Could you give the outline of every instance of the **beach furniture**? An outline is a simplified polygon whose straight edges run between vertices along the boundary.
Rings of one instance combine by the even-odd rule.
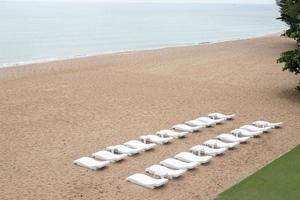
[[[225,133],[218,135],[216,138],[225,142],[238,142],[243,143],[247,142],[250,138],[251,137],[238,137],[231,134]]]
[[[242,136],[243,137],[255,137],[260,135],[264,132],[262,131],[249,131],[245,129],[235,129],[229,132],[231,133],[238,137]]]
[[[200,164],[209,162],[212,158],[212,156],[198,156],[190,152],[183,152],[176,154],[174,157],[179,160],[186,162],[193,162],[202,163]]]
[[[162,137],[168,137],[177,138],[175,139],[184,137],[189,134],[189,132],[177,132],[173,130],[169,130],[166,129],[162,130],[161,130],[156,133],[158,135]]]
[[[156,179],[144,174],[138,173],[135,174],[130,176],[126,179],[126,180],[133,183],[147,188],[154,189],[154,188],[159,187],[165,185],[168,181],[168,179],[164,178]]]
[[[201,164],[197,162],[184,162],[173,158],[169,158],[167,159],[166,159],[160,162],[161,165],[175,169],[192,169],[198,166],[199,165]]]
[[[197,132],[204,127],[202,126],[189,126],[185,124],[176,124],[178,125],[174,125],[172,128],[179,131],[190,132],[190,133]]]
[[[171,137],[160,137],[156,135],[143,135],[145,136],[140,136],[140,138],[144,143],[148,142],[152,142],[158,144],[164,144],[168,143],[172,140],[174,139]]]
[[[197,126],[195,127],[200,126],[198,127],[202,126],[204,129],[207,125],[208,127],[207,123],[196,120],[189,120],[191,121],[187,121],[184,123],[190,126]]]
[[[203,121],[203,118],[201,117],[193,120],[191,120],[185,123],[192,124],[197,124],[196,120],[197,121],[203,124],[207,127],[212,127],[216,125],[216,122],[213,120],[212,119]]]
[[[234,142],[226,143],[216,139],[212,139],[205,141],[203,144],[212,148],[227,148],[231,149],[235,147],[240,143],[238,142]]]
[[[134,149],[142,149],[146,151],[152,149],[157,145],[153,143],[151,143],[149,144],[141,142],[142,141],[135,140],[131,140],[125,143],[124,144],[124,145]]]
[[[211,148],[207,146],[203,145],[197,145],[193,147],[190,150],[194,153],[198,155],[204,154],[207,155],[212,156],[216,156],[221,154],[225,154],[223,153],[229,148],[221,148],[217,149]]]
[[[143,148],[133,149],[128,147],[124,145],[117,145],[113,146],[110,146],[106,148],[108,150],[112,152],[112,153],[117,152],[115,153],[126,154],[129,156],[139,153],[143,152],[144,150]]]
[[[99,161],[89,157],[82,157],[74,161],[74,165],[75,164],[79,166],[94,170],[97,170],[102,168],[106,166],[111,162],[107,161]]]
[[[109,151],[102,150],[92,154],[92,156],[98,159],[103,160],[109,161],[112,162],[116,162],[122,160],[127,157],[127,154],[115,154]]]
[[[245,126],[241,126],[240,129],[243,129],[254,132],[259,131],[267,132],[272,128],[270,127],[266,127],[260,128],[256,126],[252,125],[243,125]]]
[[[236,114],[230,114],[228,115],[220,113],[210,113],[208,116],[213,119],[224,119],[229,120],[234,119],[235,115]]]
[[[223,123],[226,119],[214,119],[207,117],[200,117],[196,119],[196,120],[206,123],[210,126],[213,126],[214,125]]]
[[[167,178],[169,179],[176,178],[183,175],[187,170],[185,169],[179,169],[177,170],[168,168],[164,166],[160,165],[153,165],[147,168],[146,167],[146,172],[147,172],[154,175],[160,176],[162,178]]]
[[[270,127],[273,128],[277,128],[282,127],[280,126],[284,123],[283,122],[271,123],[272,122],[262,121],[256,121],[252,123],[254,124],[252,125],[254,125],[260,128]]]

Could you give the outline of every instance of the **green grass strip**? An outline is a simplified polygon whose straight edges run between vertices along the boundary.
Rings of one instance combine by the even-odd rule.
[[[292,150],[269,164],[252,175],[248,177],[236,185],[222,193],[218,196],[217,200],[300,200],[300,145]]]

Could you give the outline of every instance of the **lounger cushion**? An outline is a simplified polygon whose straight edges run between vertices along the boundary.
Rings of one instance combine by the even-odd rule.
[[[168,143],[172,140],[174,139],[171,137],[160,137],[156,135],[146,135],[144,136],[140,136],[140,139],[144,141],[148,141],[158,144],[164,144]]]
[[[157,187],[159,187],[166,184],[168,181],[168,179],[163,178],[159,179],[155,179],[144,174],[139,173],[135,173],[137,174],[132,175],[127,178],[127,181],[131,182],[138,185],[148,188],[153,189]]]
[[[213,148],[233,148],[240,143],[238,142],[236,142],[226,143],[216,139],[211,139],[206,141],[202,144],[204,144]]]
[[[82,167],[88,168],[94,170],[100,169],[106,166],[111,162],[107,161],[99,161],[89,157],[84,157],[80,158],[74,161],[74,165],[75,164]]]
[[[217,113],[209,113],[211,114],[207,115],[213,119],[227,119],[225,120],[233,119],[235,116],[235,114],[225,115],[227,114]]]
[[[197,120],[191,120],[184,123],[190,126],[202,126],[203,128],[207,126],[207,123]]]
[[[229,131],[233,134],[238,137],[240,136],[247,137],[253,137],[261,135],[264,132],[262,131],[250,131],[243,129],[235,129],[231,131]]]
[[[258,127],[262,128],[266,127],[277,128],[282,127],[280,126],[284,123],[283,122],[271,123],[272,122],[262,121],[261,120],[259,121],[252,122],[254,123],[252,124]]]
[[[160,164],[165,165],[163,166],[169,167],[175,169],[192,169],[198,166],[201,163],[195,162],[189,162],[189,163],[181,161],[176,159],[171,158],[167,158],[169,159],[166,159],[160,162]]]
[[[176,124],[178,125],[174,125],[172,128],[176,130],[189,132],[193,133],[191,132],[196,132],[203,128],[203,126],[189,126],[185,124]]]
[[[176,160],[177,159],[185,162],[191,162],[206,163],[210,161],[212,157],[213,156],[198,156],[192,153],[188,152],[182,152],[175,155]]]
[[[126,154],[130,156],[144,151],[145,150],[140,148],[138,149],[133,149],[123,145],[117,145],[113,146],[107,147],[107,149],[113,152],[115,151],[119,153]]]
[[[248,141],[251,138],[249,137],[237,137],[231,134],[224,133],[219,135],[216,138],[226,142],[239,142],[243,143]]]
[[[181,169],[177,170],[171,169],[161,165],[152,165],[146,169],[146,171],[152,174],[159,176],[163,178],[167,178],[169,179],[176,178],[184,174],[186,171],[185,169]]]
[[[164,129],[166,130],[161,130],[156,133],[156,134],[161,136],[162,137],[168,137],[179,138],[184,137],[190,133],[188,132],[178,132],[171,130],[170,130]]]
[[[106,160],[112,162],[116,162],[122,160],[127,157],[127,154],[115,154],[111,152],[103,150],[92,154],[93,157],[103,160]]]
[[[208,123],[213,123],[217,124],[221,123],[227,119],[212,119],[208,117],[200,117],[198,118],[197,119],[197,120],[202,121]]]
[[[207,155],[214,156],[221,154],[223,154],[227,149],[228,148],[223,148],[215,149],[202,145],[197,145],[193,147],[192,146],[191,151],[194,152],[198,154],[203,153]]]
[[[253,125],[246,125],[242,126],[239,128],[244,129],[249,131],[253,131],[253,132],[257,131],[261,131],[266,132],[270,129],[272,128],[270,127],[268,127],[260,128]]]
[[[126,146],[131,147],[129,148],[144,149],[145,151],[148,150],[149,150],[155,147],[157,145],[153,143],[149,144],[147,144],[137,140],[131,140],[123,144]]]

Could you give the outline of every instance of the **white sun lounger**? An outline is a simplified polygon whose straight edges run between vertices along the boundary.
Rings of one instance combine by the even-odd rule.
[[[151,149],[155,147],[157,145],[153,143],[147,144],[137,140],[131,140],[125,143],[124,144],[124,145],[134,149],[142,149],[146,151]]]
[[[207,123],[211,123],[220,124],[224,122],[225,121],[227,120],[225,119],[212,119],[209,117],[200,117],[195,120],[201,121]]]
[[[199,121],[203,123],[208,127],[212,127],[216,125],[218,123],[214,120],[209,118],[209,120],[206,119],[209,117],[205,118],[207,117],[203,118],[205,117],[200,117],[194,120]]]
[[[245,126],[241,126],[240,129],[243,129],[254,132],[258,131],[269,132],[267,131],[271,129],[271,127],[268,127],[260,128],[256,126],[252,125],[243,125]]]
[[[158,144],[164,144],[168,143],[172,140],[174,139],[171,137],[160,137],[156,135],[146,135],[144,136],[140,136],[140,138],[144,143],[148,142],[152,142]]]
[[[193,147],[190,150],[196,154],[199,155],[203,154],[211,156],[214,156],[222,154],[228,149],[226,148],[224,148],[214,149],[204,145],[197,145]]]
[[[276,128],[280,128],[283,123],[284,122],[270,123],[272,122],[262,121],[256,121],[252,123],[254,124],[252,125],[254,125],[261,128],[267,127]]]
[[[123,154],[127,154],[129,156],[139,153],[143,152],[145,150],[141,148],[137,149],[133,149],[128,147],[124,145],[114,145],[116,146],[111,146],[107,147],[107,150],[109,150],[113,153],[115,152]]]
[[[243,143],[247,142],[250,138],[251,137],[238,137],[231,134],[225,133],[218,135],[216,138],[225,142],[238,142]]]
[[[126,180],[135,184],[148,188],[153,189],[157,187],[159,187],[165,185],[168,181],[169,180],[164,178],[158,179],[156,179],[151,177],[144,174],[138,173],[135,174],[130,176],[126,179]]]
[[[264,132],[262,131],[250,131],[243,129],[235,129],[231,131],[231,133],[238,137],[242,136],[243,137],[255,137],[260,135]]]
[[[235,115],[236,114],[225,115],[227,114],[217,113],[210,113],[208,116],[213,119],[224,119],[229,120],[234,119]]]
[[[158,135],[162,137],[168,137],[177,138],[175,139],[184,137],[189,134],[189,132],[177,132],[173,130],[169,130],[166,129],[162,130],[161,130],[156,133]]]
[[[225,119],[214,119],[207,117],[200,117],[195,120],[201,121],[206,123],[210,123],[214,122],[216,124],[221,124],[225,121],[227,120]]]
[[[89,157],[83,157],[81,158],[80,158],[74,161],[74,165],[75,164],[79,166],[94,170],[100,169],[106,166],[111,162],[107,161],[99,161]]]
[[[122,160],[127,157],[127,154],[115,154],[111,152],[103,150],[92,154],[92,156],[98,159],[103,160],[109,161],[112,162],[116,162]]]
[[[169,159],[166,159],[160,162],[160,164],[165,166],[168,167],[175,169],[192,169],[198,166],[199,165],[201,164],[197,162],[189,162],[189,163],[181,161],[176,159],[171,158],[167,158]]]
[[[161,165],[153,165],[147,168],[146,167],[146,172],[159,176],[162,178],[167,178],[169,179],[176,178],[183,175],[187,170],[185,169],[179,169],[177,170],[171,169]]]
[[[190,126],[200,126],[198,127],[202,126],[204,129],[207,125],[208,127],[207,123],[201,121],[195,120],[191,120],[184,123]]]
[[[240,142],[234,142],[226,143],[216,139],[211,139],[206,141],[202,144],[204,144],[210,147],[215,148],[227,148],[231,149],[237,146]]]
[[[190,152],[181,152],[174,156],[176,159],[186,162],[197,162],[203,164],[201,163],[206,163],[210,161],[212,158],[212,156],[198,156]]]
[[[183,131],[193,133],[191,132],[196,132],[203,128],[203,126],[189,126],[185,124],[176,124],[178,125],[174,125],[172,128],[179,131]]]

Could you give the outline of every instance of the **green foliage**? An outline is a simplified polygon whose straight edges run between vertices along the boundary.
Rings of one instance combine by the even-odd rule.
[[[296,40],[299,44],[300,42],[300,1],[298,0],[277,0],[277,4],[280,8],[281,17],[277,18],[283,21],[289,25],[289,29],[285,32],[285,35]]]
[[[277,4],[280,8],[281,17],[277,18],[283,21],[289,25],[289,29],[285,31],[285,35],[295,40],[300,47],[300,0],[277,0]],[[283,52],[280,58],[276,61],[279,63],[285,63],[283,70],[287,70],[291,72],[296,74],[296,75],[300,73],[300,51],[299,47],[298,48],[292,51]],[[300,83],[297,87],[298,90],[300,90]]]
[[[280,8],[280,12],[281,16],[277,19],[279,19],[283,21],[289,25],[297,23],[299,23],[300,21],[299,17],[300,13],[300,1],[298,0],[277,0],[277,4]]]
[[[290,51],[284,52],[282,53],[280,58],[276,61],[279,63],[285,63],[283,70],[283,71],[287,70],[291,72],[296,74],[296,75],[300,73],[300,48],[298,47],[297,49]]]
[[[295,24],[293,28],[291,28],[286,31],[286,35],[291,38],[297,41],[298,44],[300,44],[300,22],[299,24]]]
[[[295,15],[293,9],[294,4],[296,4],[296,0],[277,0],[277,4],[280,8],[281,17],[277,18],[283,21],[289,25],[290,25],[295,22],[294,21]]]

